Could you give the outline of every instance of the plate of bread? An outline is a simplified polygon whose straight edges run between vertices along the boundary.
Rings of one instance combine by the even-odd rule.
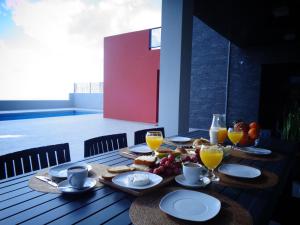
[[[118,185],[122,187],[134,189],[147,189],[155,186],[159,184],[164,179],[160,176],[152,173],[140,171],[132,171],[130,172],[122,173],[114,177],[112,180],[113,183]]]

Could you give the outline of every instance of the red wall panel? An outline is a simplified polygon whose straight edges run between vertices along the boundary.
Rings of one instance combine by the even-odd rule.
[[[118,119],[151,123],[157,123],[158,97],[158,75],[160,59],[160,50],[150,50],[149,47],[149,30],[128,33],[104,38],[104,117]]]

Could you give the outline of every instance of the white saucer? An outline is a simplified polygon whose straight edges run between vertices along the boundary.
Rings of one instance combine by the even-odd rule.
[[[191,138],[178,136],[176,137],[170,138],[170,141],[174,142],[183,143],[191,141]]]
[[[144,145],[140,146],[133,147],[129,149],[131,152],[138,153],[145,153],[143,154],[148,153],[152,153],[152,151],[148,146]]]
[[[57,166],[52,167],[50,168],[48,173],[53,177],[60,178],[67,178],[67,170],[69,167],[78,166],[83,166],[87,168],[89,172],[92,168],[92,166],[83,162],[69,162],[67,163],[61,164]]]
[[[252,167],[244,165],[236,164],[222,164],[218,169],[219,172],[224,174],[230,176],[241,178],[255,178],[261,175],[261,171],[259,169]]]
[[[211,182],[209,178],[207,177],[203,177],[200,179],[195,183],[191,183],[187,182],[187,181],[184,176],[185,175],[181,174],[175,177],[175,181],[180,184],[187,187],[194,187],[192,188],[200,187],[204,187],[210,183]]]
[[[64,193],[75,194],[85,192],[94,188],[97,182],[96,183],[96,179],[92,178],[87,178],[84,184],[84,188],[82,189],[78,189],[74,188],[69,184],[68,180],[65,180],[59,183],[58,186],[58,190],[59,190]]]

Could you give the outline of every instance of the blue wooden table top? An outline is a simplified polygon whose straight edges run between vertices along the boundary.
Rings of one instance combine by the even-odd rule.
[[[33,172],[0,181],[0,224],[76,224],[132,224],[129,215],[129,209],[131,204],[135,197],[107,186],[96,188],[92,191],[88,193],[76,196],[71,196],[56,194],[37,192],[28,187],[28,180],[37,172]],[[237,202],[250,212],[253,218],[254,224],[263,224],[269,219],[275,204],[286,181],[286,176],[290,171],[290,159],[285,156],[282,160],[276,161],[258,161],[243,159],[239,159],[238,163],[254,166],[263,170],[267,170],[273,172],[279,176],[279,182],[275,187],[264,189],[246,189],[229,187],[222,186],[218,184],[211,184],[211,188],[228,197]],[[99,163],[107,165],[118,165],[131,164],[132,160],[119,155],[118,151],[113,151],[82,160],[88,163]],[[198,132],[194,132],[186,135],[192,137],[204,137]]]

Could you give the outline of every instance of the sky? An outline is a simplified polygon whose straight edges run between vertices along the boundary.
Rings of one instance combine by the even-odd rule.
[[[49,100],[68,99],[68,94],[73,91],[73,84],[84,82],[98,82],[103,81],[103,37],[161,26],[161,0],[0,0],[0,100]]]

